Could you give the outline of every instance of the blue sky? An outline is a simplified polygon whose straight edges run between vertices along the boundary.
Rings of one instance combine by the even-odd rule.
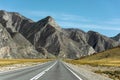
[[[87,31],[92,30],[96,31],[104,35],[110,36],[108,37],[114,36],[119,33],[120,33],[120,0],[1,0],[0,3],[0,10],[12,11],[13,12],[18,12],[23,15],[35,21],[37,21],[47,16],[52,16],[56,21],[62,28],[78,28],[83,30],[87,32]]]

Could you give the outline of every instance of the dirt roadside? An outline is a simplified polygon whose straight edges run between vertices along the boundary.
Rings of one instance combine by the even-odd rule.
[[[66,65],[78,73],[85,77],[89,80],[114,80],[105,75],[102,75],[94,73],[94,70],[98,70],[103,68],[95,68],[90,66],[84,65],[75,65],[67,63],[65,63]],[[107,69],[107,68],[106,67],[106,69]],[[105,69],[104,68],[104,70],[105,70]]]

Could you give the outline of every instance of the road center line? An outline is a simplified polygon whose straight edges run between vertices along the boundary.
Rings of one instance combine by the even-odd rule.
[[[69,68],[68,67],[67,65],[64,66],[74,75],[80,80],[84,80],[82,79],[74,72]]]
[[[29,80],[36,80],[42,76],[43,75],[54,66],[56,65],[57,61],[53,64],[53,65],[43,71],[32,78]]]

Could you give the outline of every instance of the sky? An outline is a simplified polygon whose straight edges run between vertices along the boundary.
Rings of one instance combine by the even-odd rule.
[[[59,25],[63,28],[77,28],[85,31],[86,32],[90,30],[98,32],[109,37],[111,37],[117,35],[119,32],[120,34],[120,0],[0,0],[0,10],[3,10],[13,12],[17,12],[27,17],[28,18],[32,19],[33,21],[37,21],[41,19],[46,17],[47,16],[52,16]]]

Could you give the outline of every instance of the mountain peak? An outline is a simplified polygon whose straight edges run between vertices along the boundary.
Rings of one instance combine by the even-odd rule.
[[[61,29],[59,25],[58,25],[54,19],[55,18],[50,17],[52,16],[48,16],[44,18],[41,20],[37,22],[40,23],[44,23],[48,25],[49,25],[57,30],[61,31]]]
[[[17,12],[9,12],[4,10],[0,10],[0,16],[4,18],[5,20],[9,20],[11,16],[12,17],[14,17],[11,19],[16,18],[16,19],[19,18],[24,20],[28,20],[30,22],[34,22],[30,19],[29,19],[22,15]]]
[[[46,19],[49,20],[54,19],[50,16],[47,16]]]
[[[0,10],[0,12],[7,12],[4,10]]]
[[[119,36],[120,36],[120,32],[119,34],[116,35]]]
[[[55,23],[54,17],[53,19],[51,16],[48,16],[43,19],[47,22]]]
[[[110,37],[115,40],[120,42],[120,33],[115,36],[113,37]]]
[[[0,17],[4,17],[2,16],[7,15],[7,12],[4,10],[0,10]],[[4,18],[6,18],[5,16]]]

